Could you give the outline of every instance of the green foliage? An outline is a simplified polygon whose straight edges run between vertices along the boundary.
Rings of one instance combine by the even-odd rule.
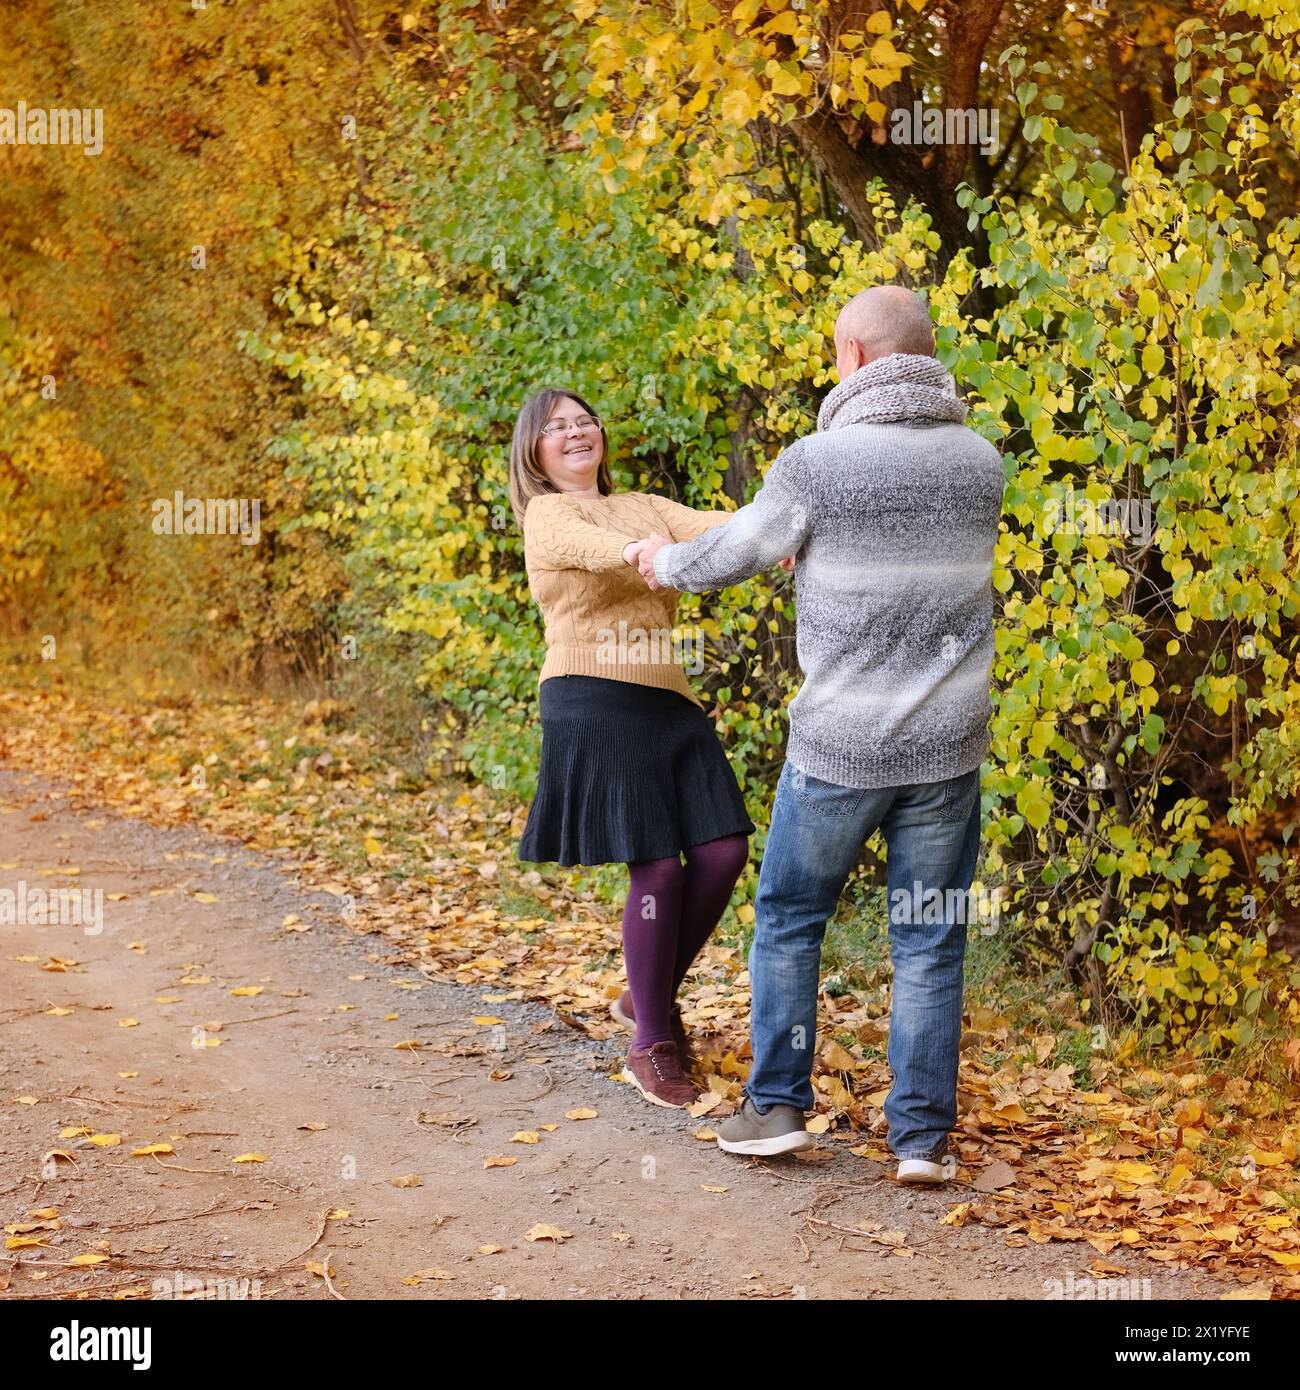
[[[1005,596],[997,643],[990,872],[1004,871],[1037,930],[1075,938],[1077,955],[1093,946],[1110,982],[1166,1040],[1246,1041],[1258,1019],[1296,1018],[1295,979],[1269,1003],[1264,983],[1268,887],[1223,829],[1249,826],[1296,795],[1300,725],[1294,540],[1300,520],[1294,405],[1300,373],[1293,351],[1300,314],[1300,221],[1286,217],[1271,229],[1258,255],[1268,132],[1248,89],[1221,93],[1224,77],[1273,60],[1264,37],[1193,35],[1190,26],[1179,39],[1181,101],[1134,160],[1126,177],[1086,154],[1093,143],[1048,111],[1033,115],[1047,170],[1029,206],[963,196],[988,233],[1000,306],[994,321],[944,335],[953,368],[978,395],[980,428],[1006,432],[1007,520],[994,583]],[[1208,736],[1227,785],[1225,815],[1216,827],[1200,796],[1161,797],[1168,769],[1185,765],[1193,728]],[[1023,66],[1016,50],[1006,55],[1013,79]],[[1222,96],[1209,111],[1195,92]]]

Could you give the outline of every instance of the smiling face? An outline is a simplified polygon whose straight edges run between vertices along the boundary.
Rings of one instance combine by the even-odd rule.
[[[537,444],[537,460],[547,478],[558,491],[598,494],[597,476],[604,452],[603,437],[599,425],[593,424],[584,429],[578,429],[575,422],[592,419],[585,408],[571,397],[559,397],[554,404],[545,425],[563,424],[568,427],[551,434],[542,433]]]

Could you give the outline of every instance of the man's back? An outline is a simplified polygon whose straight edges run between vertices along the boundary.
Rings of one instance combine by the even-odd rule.
[[[1004,484],[1003,465],[993,445],[957,423],[845,423],[802,440],[807,479],[808,533],[796,572],[797,651],[806,682],[791,705],[790,761],[813,776],[848,786],[883,786],[937,780],[977,767],[987,750],[988,686],[993,649],[991,572]]]
[[[991,572],[1005,480],[997,449],[961,423],[966,413],[943,366],[927,355],[895,353],[866,365],[833,388],[820,408],[819,430],[796,441],[775,459],[758,494],[727,523],[686,544],[666,546],[653,561],[659,582],[695,592],[717,588],[757,573],[785,555],[796,554],[797,650],[805,682],[791,705],[787,759],[808,775],[849,787],[872,788],[946,780],[978,766],[988,749],[989,680],[993,649]]]

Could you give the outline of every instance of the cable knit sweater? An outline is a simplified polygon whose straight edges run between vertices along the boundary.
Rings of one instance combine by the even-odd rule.
[[[701,705],[682,669],[673,633],[679,594],[674,588],[653,593],[621,553],[628,543],[658,532],[688,542],[736,515],[728,511],[698,511],[654,494],[621,493],[595,498],[556,493],[533,497],[524,513],[525,564],[531,592],[545,620],[546,655],[538,684],[555,675],[577,674],[631,682],[672,690]]]

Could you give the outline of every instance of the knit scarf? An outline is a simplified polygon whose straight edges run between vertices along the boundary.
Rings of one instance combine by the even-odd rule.
[[[870,362],[849,375],[828,393],[819,410],[817,424],[818,431],[848,424],[914,422],[922,423],[963,422],[967,412],[965,404],[957,398],[954,380],[936,359],[928,356],[894,353]]]

